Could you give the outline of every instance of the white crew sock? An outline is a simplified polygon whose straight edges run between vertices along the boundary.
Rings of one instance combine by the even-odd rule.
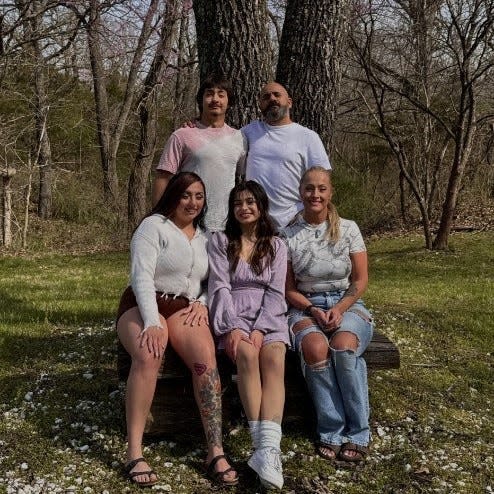
[[[248,421],[250,432],[252,443],[254,450],[256,450],[259,448],[260,430],[260,424],[261,422],[257,420],[252,420],[254,421]]]
[[[281,425],[275,422],[266,420],[260,421],[258,437],[259,442],[258,447],[248,461],[248,465],[257,473],[264,487],[270,489],[274,488],[281,489],[284,483],[280,449],[281,435]]]
[[[280,452],[280,445],[282,432],[281,429],[281,425],[275,422],[267,420],[260,421],[259,434],[259,440],[258,447],[261,448],[270,447],[274,448]]]

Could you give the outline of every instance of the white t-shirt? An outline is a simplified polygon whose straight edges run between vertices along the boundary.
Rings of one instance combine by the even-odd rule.
[[[283,229],[281,235],[288,247],[288,259],[292,264],[298,290],[305,293],[310,292],[320,292],[338,290],[346,290],[350,283],[349,279],[352,268],[350,254],[366,251],[365,244],[357,224],[353,221],[340,218],[340,239],[335,243],[330,243],[326,237],[328,222],[317,225],[312,225],[306,222],[300,214],[293,223]]]
[[[299,195],[299,184],[301,177],[306,170],[314,166],[319,165],[327,169],[331,169],[329,159],[321,140],[317,133],[296,123],[292,123],[285,125],[273,126],[261,121],[254,121],[241,129],[248,142],[248,153],[246,163],[246,179],[255,181],[263,186],[269,198],[270,204],[270,214],[277,228],[281,228],[288,224],[302,207]]]
[[[157,169],[175,174],[180,171],[186,171],[193,172],[199,175],[205,184],[208,208],[205,220],[206,227],[211,231],[219,231],[224,229],[224,224],[228,210],[228,198],[230,191],[234,186],[236,175],[242,174],[245,162],[246,146],[241,132],[230,127],[226,124],[218,128],[207,127],[197,121],[195,128],[180,128],[172,134],[166,144],[160,159]]]

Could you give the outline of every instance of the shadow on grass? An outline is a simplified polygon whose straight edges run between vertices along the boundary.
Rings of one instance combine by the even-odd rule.
[[[55,308],[51,307],[38,307],[24,298],[14,296],[5,290],[0,289],[0,313],[3,324],[24,324],[28,325],[49,323],[52,324],[86,324],[103,320],[109,317],[108,311],[99,305],[91,304],[84,305],[84,300],[82,297],[78,303],[77,311],[74,308],[70,298],[60,299],[56,302],[59,306]],[[67,309],[63,308],[62,304],[67,305]],[[114,305],[117,307],[117,301]],[[109,316],[113,317],[113,313]]]
[[[37,449],[42,450],[48,448],[51,453],[38,455],[37,461],[41,470],[49,468],[56,451],[70,449],[72,455],[87,458],[118,474],[113,464],[124,457],[125,440],[123,400],[116,368],[116,336],[111,330],[95,331],[90,336],[82,330],[70,329],[57,334],[53,329],[49,335],[36,337],[5,334],[0,352],[0,398],[5,410],[13,410],[23,418],[23,425],[17,430],[13,430],[8,442],[10,448],[16,448],[13,457],[23,456],[29,458],[30,436],[34,430],[38,441]],[[171,429],[169,434],[146,438],[145,443],[154,443],[152,454],[167,457],[174,462],[180,461],[196,471],[201,479],[205,476],[204,461],[206,453],[204,436],[202,430],[185,432]],[[251,494],[260,491],[257,479],[246,463],[245,455],[249,448],[250,440],[246,422],[240,416],[232,417],[232,423],[224,424],[225,450],[230,458],[243,460],[233,462],[242,479],[241,485],[233,492]],[[284,425],[285,434],[292,436],[309,437],[311,433],[309,421],[294,421]],[[218,486],[209,488],[193,481],[196,486],[189,492],[218,492]],[[238,428],[239,422],[243,425],[242,440],[236,435],[228,434],[234,428]],[[176,446],[170,452],[167,445],[157,445],[162,439],[175,442]],[[198,449],[203,450],[197,457],[191,457],[190,453]],[[156,464],[164,482],[163,468]],[[301,407],[301,403],[290,403],[290,407]],[[183,410],[183,414],[190,414],[191,410]],[[75,463],[72,457],[67,463]],[[84,452],[86,444],[90,448]]]

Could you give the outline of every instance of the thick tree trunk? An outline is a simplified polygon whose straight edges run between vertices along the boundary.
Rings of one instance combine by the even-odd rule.
[[[201,81],[211,72],[223,72],[227,78],[232,80],[236,101],[227,115],[228,123],[239,128],[258,116],[257,105],[259,90],[273,75],[271,64],[273,59],[268,32],[268,15],[266,0],[226,0],[219,2],[212,8],[210,0],[195,0],[193,4],[196,21],[200,75]]]
[[[345,36],[345,23],[347,4],[346,0],[322,0],[315,2],[308,0],[288,0],[280,45],[276,77],[277,81],[286,86],[294,99],[292,114],[294,120],[318,132],[326,148],[330,149],[333,136],[336,109],[341,79],[340,58]]]
[[[184,7],[181,15],[177,47],[177,71],[175,81],[174,101],[173,112],[173,128],[177,128],[181,126],[183,122],[189,120],[190,116],[183,113],[187,82],[189,82],[188,78],[184,74],[188,56],[186,55],[187,39],[189,27],[189,14]]]

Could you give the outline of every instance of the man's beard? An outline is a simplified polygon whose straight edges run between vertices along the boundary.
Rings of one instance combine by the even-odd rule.
[[[276,122],[282,119],[287,115],[288,111],[288,105],[281,105],[279,106],[275,105],[271,105],[266,108],[262,113],[268,123],[271,122]]]

